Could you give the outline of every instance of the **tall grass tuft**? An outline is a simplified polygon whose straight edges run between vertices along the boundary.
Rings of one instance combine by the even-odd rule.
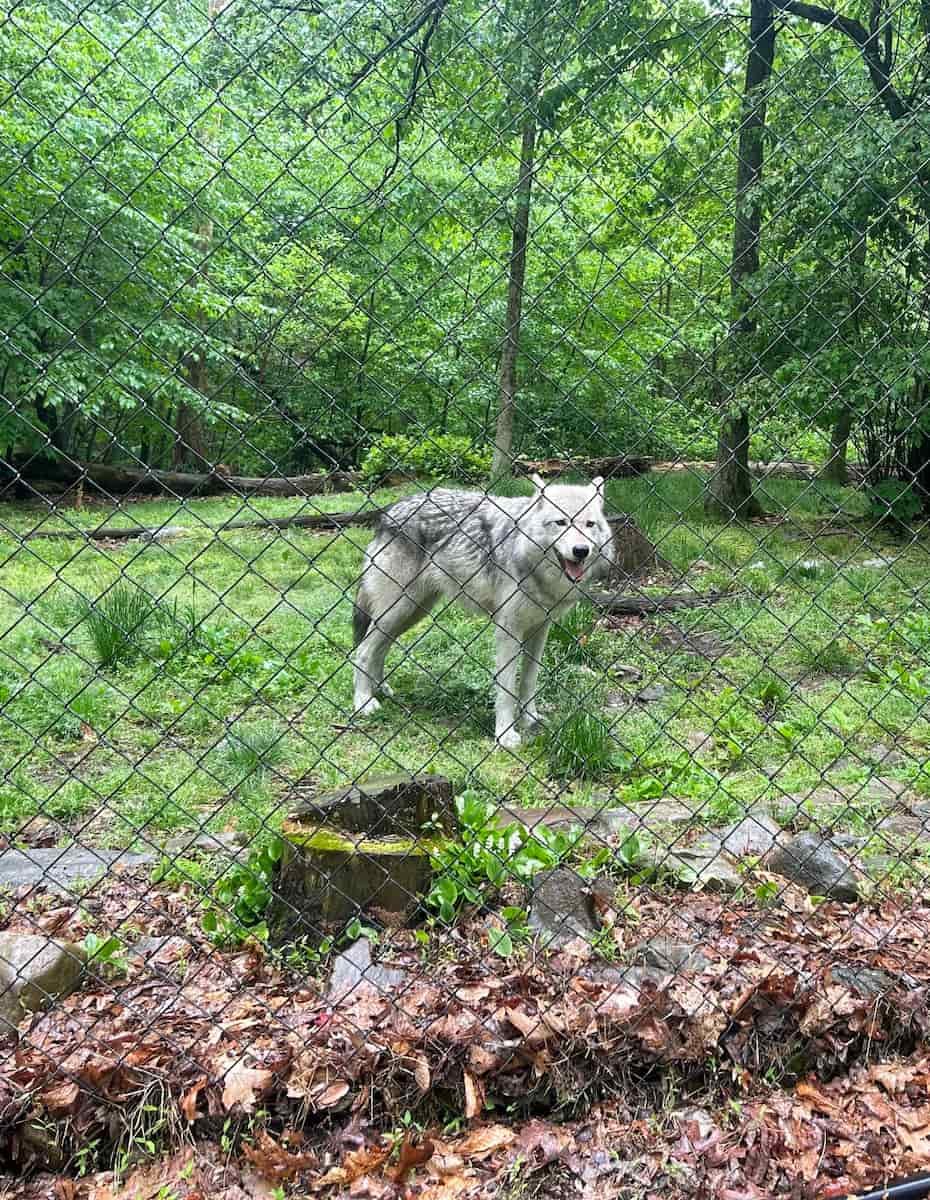
[[[286,753],[286,735],[279,724],[273,720],[267,719],[238,724],[229,730],[222,751],[223,767],[234,777],[237,784],[246,782],[261,783],[271,768],[281,762]]]
[[[78,618],[90,641],[95,658],[101,667],[112,667],[133,662],[144,654],[147,646],[157,635],[163,624],[163,614],[154,600],[138,586],[122,581],[96,599],[82,598],[78,605]]]
[[[550,775],[560,780],[601,778],[615,768],[618,756],[618,746],[609,726],[600,715],[582,709],[567,716],[554,717],[551,725],[546,732],[546,751]]]

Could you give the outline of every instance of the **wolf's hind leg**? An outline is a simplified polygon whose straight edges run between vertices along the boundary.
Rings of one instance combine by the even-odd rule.
[[[375,694],[390,695],[390,689],[382,682],[387,653],[394,641],[426,616],[431,605],[415,599],[399,588],[394,588],[389,595],[379,595],[379,612],[372,615],[368,631],[356,650],[355,659],[355,688],[354,709],[363,715],[370,715],[381,708]]]

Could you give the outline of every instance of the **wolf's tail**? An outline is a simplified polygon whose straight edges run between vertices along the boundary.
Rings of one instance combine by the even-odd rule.
[[[357,648],[365,637],[372,622],[372,616],[363,605],[363,594],[361,589],[353,609],[353,627],[354,647]]]

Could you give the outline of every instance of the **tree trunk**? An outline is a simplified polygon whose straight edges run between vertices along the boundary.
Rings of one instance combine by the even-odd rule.
[[[818,475],[824,481],[845,486],[849,480],[849,472],[847,458],[848,446],[853,420],[853,410],[845,404],[840,410],[833,426],[829,457]]]
[[[744,345],[755,329],[754,299],[746,285],[758,272],[760,263],[761,204],[756,193],[763,174],[768,85],[772,74],[775,49],[775,30],[772,0],[751,0],[750,39],[738,146],[733,244],[730,272],[732,318],[730,332],[731,392],[751,355],[744,352]],[[748,410],[724,398],[716,465],[705,500],[707,513],[727,518],[748,518],[762,511],[752,492],[748,460],[750,428]]]
[[[535,160],[535,147],[537,131],[536,114],[532,110],[523,131],[513,227],[506,324],[500,364],[498,411],[491,472],[492,482],[510,478],[512,474],[512,449],[516,390],[516,368],[522,312],[532,183]]]

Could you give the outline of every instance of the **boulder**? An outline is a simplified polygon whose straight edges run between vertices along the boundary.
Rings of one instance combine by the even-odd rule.
[[[779,874],[803,887],[811,894],[844,901],[855,901],[859,896],[860,878],[850,865],[848,860],[833,843],[831,839],[809,832],[794,836],[776,847],[768,857],[766,865],[772,872]]]
[[[18,1025],[25,1015],[39,1010],[68,995],[79,986],[86,960],[85,950],[72,943],[55,941],[40,935],[4,931],[0,936],[0,1033]]]
[[[587,939],[598,927],[594,912],[591,883],[573,870],[566,868],[555,868],[538,873],[534,880],[528,922],[530,929],[537,933],[542,944],[552,947],[561,947],[578,938]]]
[[[361,936],[338,955],[333,964],[327,994],[328,1001],[334,1004],[348,998],[358,990],[368,987],[382,994],[395,992],[404,985],[408,977],[405,971],[373,962],[370,939]]]

